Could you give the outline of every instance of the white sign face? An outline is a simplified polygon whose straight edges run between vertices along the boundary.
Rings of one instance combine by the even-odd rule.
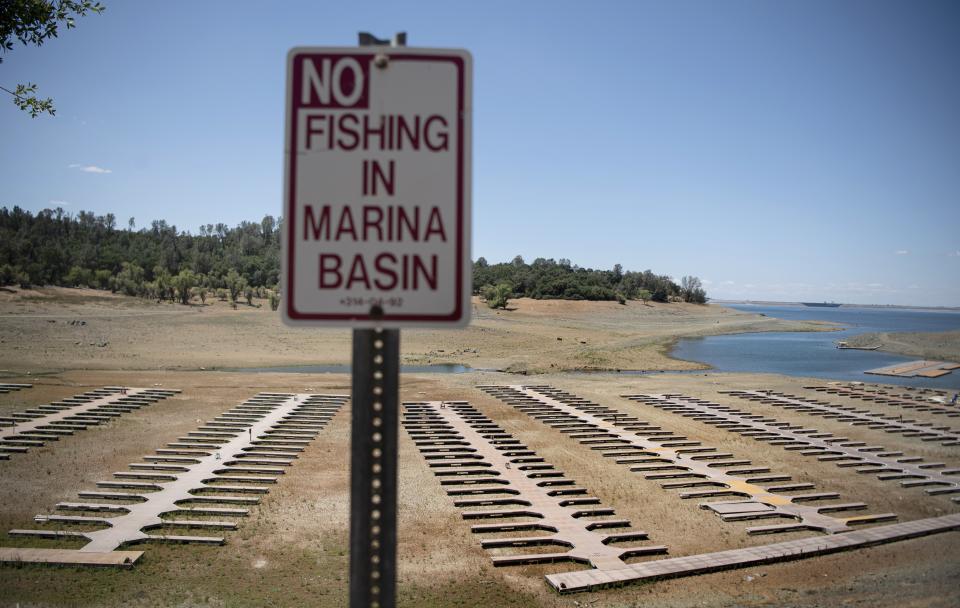
[[[471,82],[471,56],[464,50],[362,47],[358,48],[295,48],[288,54],[282,292],[284,322],[294,325],[341,325],[353,327],[462,326],[469,322],[472,285],[470,252]]]

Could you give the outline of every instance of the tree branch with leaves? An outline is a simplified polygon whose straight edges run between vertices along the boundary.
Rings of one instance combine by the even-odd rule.
[[[26,46],[41,46],[45,41],[58,37],[61,27],[72,30],[76,25],[76,19],[90,13],[99,14],[106,9],[100,2],[89,0],[3,0],[0,4],[0,46],[5,54],[13,49],[16,40]],[[55,115],[55,109],[52,98],[41,99],[37,95],[38,86],[33,83],[17,84],[14,91],[0,85],[0,90],[10,94],[18,108],[29,113],[34,118],[43,113]],[[1,64],[4,56],[0,56]]]

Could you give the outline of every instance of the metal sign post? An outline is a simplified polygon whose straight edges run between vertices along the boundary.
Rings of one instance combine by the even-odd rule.
[[[352,378],[350,545],[350,607],[391,608],[395,605],[396,569],[397,471],[399,361],[400,329],[353,329]],[[366,33],[359,33],[359,46],[375,46],[388,44]],[[394,39],[392,46],[405,46],[406,34],[401,32]],[[382,316],[382,310],[371,310],[371,317]]]
[[[398,400],[400,331],[396,329],[354,329],[353,334],[352,382],[351,478],[350,527],[350,606],[355,607],[393,607],[395,602],[396,540]]]

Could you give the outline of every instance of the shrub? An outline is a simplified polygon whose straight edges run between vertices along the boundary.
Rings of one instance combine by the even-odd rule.
[[[508,299],[512,294],[510,285],[506,283],[501,283],[495,286],[489,285],[484,287],[482,291],[482,295],[488,306],[492,309],[505,309],[508,303]]]
[[[178,295],[181,303],[185,305],[189,304],[193,289],[198,284],[198,278],[196,274],[189,270],[183,270],[175,276],[171,277],[170,282],[171,287]]]
[[[247,286],[247,281],[234,269],[230,269],[224,279],[225,286],[230,293],[230,301],[236,301],[245,290]]]
[[[109,270],[103,269],[99,269],[94,272],[94,277],[93,279],[94,283],[93,287],[100,289],[109,289],[111,285],[112,274]]]
[[[135,264],[127,262],[123,262],[121,271],[116,275],[113,287],[114,291],[119,291],[130,296],[136,296],[141,294],[144,290],[144,282],[145,274],[143,268]],[[160,287],[158,281],[158,288]]]
[[[196,287],[192,289],[192,294],[200,299],[201,303],[205,305],[207,295],[208,295],[207,289],[204,287]]]
[[[93,274],[91,270],[77,266],[73,266],[64,277],[63,281],[65,285],[71,287],[86,286],[88,287],[94,285]]]
[[[9,285],[14,283],[19,272],[18,268],[9,264],[0,265],[0,286],[5,285]]]

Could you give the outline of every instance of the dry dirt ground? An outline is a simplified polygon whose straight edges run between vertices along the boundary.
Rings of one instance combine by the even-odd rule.
[[[262,300],[232,310],[226,303],[207,299],[207,306],[152,302],[94,290],[55,288],[26,290],[0,289],[0,369],[27,371],[38,369],[213,369],[349,363],[351,334],[343,329],[295,329],[286,327]],[[677,337],[755,331],[831,330],[829,325],[781,320],[715,306],[678,304],[548,301],[522,299],[511,302],[511,310],[493,311],[475,300],[472,325],[461,331],[408,330],[403,333],[402,354],[403,364],[461,364],[472,368],[538,372],[575,369],[695,369],[701,366],[668,358],[664,353]]]
[[[883,332],[862,334],[848,340],[851,346],[866,347],[879,345],[881,350],[903,355],[933,360],[940,360],[960,362],[960,331],[934,333],[914,332],[901,332],[891,333]]]
[[[960,606],[960,537],[953,533],[807,560],[565,596],[550,591],[542,575],[576,568],[569,564],[496,568],[402,429],[400,433],[399,560],[398,600],[401,606],[499,606],[590,607],[663,606]],[[475,372],[460,374],[404,374],[402,400],[466,399],[573,479],[678,557],[801,536],[746,537],[745,524],[721,522],[716,516],[591,451],[558,432],[474,388],[480,383],[547,383],[627,412],[803,481],[814,482],[818,491],[838,491],[842,502],[865,501],[871,513],[896,512],[902,521],[957,512],[958,506],[946,499],[866,476],[619,397],[625,393],[670,391],[707,398],[960,467],[959,450],[739,400],[717,393],[728,388],[776,389],[819,396],[801,388],[808,380],[765,375],[699,373],[629,375],[556,373],[527,378],[516,374]],[[350,408],[345,406],[235,533],[229,531],[225,547],[143,546],[146,555],[134,570],[122,571],[26,566],[0,566],[0,606],[345,606],[347,602]],[[341,374],[263,373],[175,370],[174,342],[149,321],[142,340],[135,340],[135,321],[118,321],[113,338],[126,332],[135,345],[88,364],[80,352],[69,372],[63,355],[51,355],[49,367],[42,365],[43,343],[57,333],[29,320],[38,312],[0,317],[2,369],[21,369],[3,374],[2,382],[33,382],[34,388],[0,396],[1,414],[109,384],[183,389],[182,394],[0,463],[0,531],[33,525],[32,518],[94,484],[259,391],[349,393],[349,377]],[[163,313],[169,332],[189,341],[182,357],[197,357],[192,348],[227,356],[232,346],[255,358],[261,353],[237,336],[274,327],[253,317],[264,311],[223,311],[214,316],[220,329],[197,338],[204,325],[177,311]],[[613,309],[597,312],[599,330],[578,328],[578,313],[565,312],[562,319],[537,320],[529,311],[515,323],[527,330],[517,341],[533,340],[536,333],[567,331],[563,341],[618,335]],[[429,331],[406,340],[424,351],[470,347],[467,337],[429,343]],[[497,332],[497,320],[488,314],[466,334],[480,338],[485,327]],[[151,369],[129,369],[160,358],[151,345],[160,339],[166,363]],[[70,344],[47,345],[48,353],[101,348]],[[97,324],[94,307],[77,305],[76,316]],[[19,337],[11,352],[9,336],[35,331],[34,345]],[[326,352],[320,339],[311,336],[311,347],[292,352]],[[122,364],[133,350],[145,357],[131,365]],[[0,535],[2,547],[25,543]],[[943,417],[920,414],[921,418],[944,424]],[[847,398],[830,397],[834,402],[863,405]],[[202,355],[183,367],[200,367]],[[28,541],[31,546],[53,546],[44,541]],[[110,364],[119,369],[86,369]],[[127,302],[136,314],[142,305]],[[709,309],[718,318],[731,314]],[[302,334],[290,331],[291,344]]]

